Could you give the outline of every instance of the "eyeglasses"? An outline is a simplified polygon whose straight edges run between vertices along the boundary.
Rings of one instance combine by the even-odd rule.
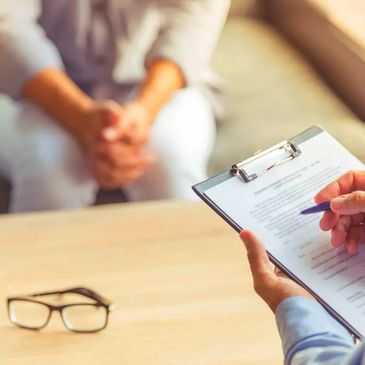
[[[37,293],[25,296],[11,297],[7,298],[8,313],[10,321],[17,326],[23,328],[31,330],[39,330],[43,328],[48,324],[53,311],[59,312],[65,327],[72,332],[83,333],[94,333],[102,330],[107,327],[110,310],[112,310],[112,306],[111,302],[89,288],[77,287],[59,291]],[[55,296],[60,299],[67,295],[77,296],[77,301],[71,303],[60,305],[53,305],[40,299]]]

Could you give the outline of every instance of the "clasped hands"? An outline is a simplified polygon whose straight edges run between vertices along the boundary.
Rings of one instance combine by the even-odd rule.
[[[331,210],[324,213],[320,223],[321,229],[325,231],[331,231],[331,243],[336,248],[344,245],[349,253],[355,253],[358,249],[360,244],[365,242],[365,227],[363,223],[365,220],[365,172],[361,171],[350,171],[335,181],[323,188],[315,197],[315,202],[319,204],[326,201],[331,201]],[[255,290],[275,313],[277,305],[283,300],[292,296],[302,296],[313,298],[307,291],[280,272],[275,272],[264,247],[256,236],[251,231],[242,231],[240,236],[245,245],[254,283]]]
[[[85,117],[86,132],[81,142],[86,151],[90,166],[91,172],[101,188],[108,189],[114,189],[135,180],[139,178],[154,161],[153,156],[147,154],[144,150],[150,136],[150,129],[153,121],[153,117],[143,105],[136,100],[122,106],[113,101],[104,101],[102,102],[93,102],[90,107],[86,110]]]

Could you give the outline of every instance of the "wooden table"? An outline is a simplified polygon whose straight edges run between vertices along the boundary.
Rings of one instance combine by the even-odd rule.
[[[251,289],[251,279],[242,245],[234,231],[204,205],[199,203],[159,202],[155,203],[103,207],[74,212],[45,213],[4,217],[0,219],[1,244],[0,261],[0,365],[32,365],[99,364],[108,365],[217,364],[273,365],[282,363],[281,347],[272,314]],[[89,286],[113,301],[117,307],[111,314],[110,325],[106,330],[97,334],[74,334],[64,329],[59,317],[54,315],[48,327],[39,332],[21,330],[8,322],[5,305],[5,297],[37,291],[54,290],[78,285]]]

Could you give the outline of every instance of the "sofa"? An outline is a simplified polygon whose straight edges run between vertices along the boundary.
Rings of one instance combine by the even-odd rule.
[[[250,1],[234,1],[232,11],[218,46],[213,62],[215,69],[226,79],[228,96],[227,100],[229,114],[224,122],[219,125],[216,147],[212,157],[210,173],[214,174],[229,167],[233,161],[239,161],[262,149],[298,133],[314,124],[318,124],[329,131],[361,160],[365,162],[365,151],[362,146],[365,135],[365,125],[333,89],[329,87],[313,65],[311,58],[294,42],[282,31],[284,20],[290,22],[292,16],[299,17],[298,12],[288,12],[287,6],[294,4],[291,0],[264,0],[257,2]],[[280,16],[282,23],[280,28],[277,21]],[[269,9],[271,13],[270,17],[266,16]],[[279,14],[275,13],[274,8]]]

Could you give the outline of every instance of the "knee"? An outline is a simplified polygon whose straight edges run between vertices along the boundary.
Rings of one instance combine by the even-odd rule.
[[[92,204],[95,198],[96,186],[92,179],[79,180],[61,170],[56,168],[51,169],[38,165],[33,164],[32,170],[18,175],[12,184],[11,205],[11,212],[18,212],[46,210],[71,209],[75,209],[84,207]]]
[[[31,113],[33,118],[18,122],[19,136],[17,144],[15,160],[12,164],[11,180],[13,189],[12,196],[12,211],[24,211],[54,209],[65,209],[80,208],[93,202],[96,186],[89,171],[88,165],[82,151],[77,142],[54,122],[42,113],[32,108]],[[18,115],[23,115],[27,108]]]
[[[12,199],[14,199],[14,211],[50,210],[51,209],[71,209],[84,207],[93,203],[96,189],[96,184],[93,179],[86,164],[86,160],[79,155],[80,152],[76,153],[66,145],[56,144],[51,149],[48,145],[49,141],[43,144],[41,140],[35,139],[40,143],[29,143],[26,154],[17,165],[17,169],[13,174],[13,190]]]
[[[62,175],[69,176],[69,179],[82,182],[88,174],[88,167],[86,159],[80,145],[75,138],[48,116],[32,104],[26,103],[19,108],[17,119],[14,124],[17,131],[17,136],[14,142],[19,146],[15,149],[16,159],[14,164],[15,173],[20,172],[26,175],[36,175],[40,177],[49,177]]]
[[[214,116],[208,103],[198,90],[192,89],[186,89],[178,93],[165,107],[160,113],[153,126],[151,137],[150,148],[157,157],[167,161],[172,161],[180,164],[189,163],[196,163],[199,161],[208,159],[212,150],[214,145],[216,128]]]

